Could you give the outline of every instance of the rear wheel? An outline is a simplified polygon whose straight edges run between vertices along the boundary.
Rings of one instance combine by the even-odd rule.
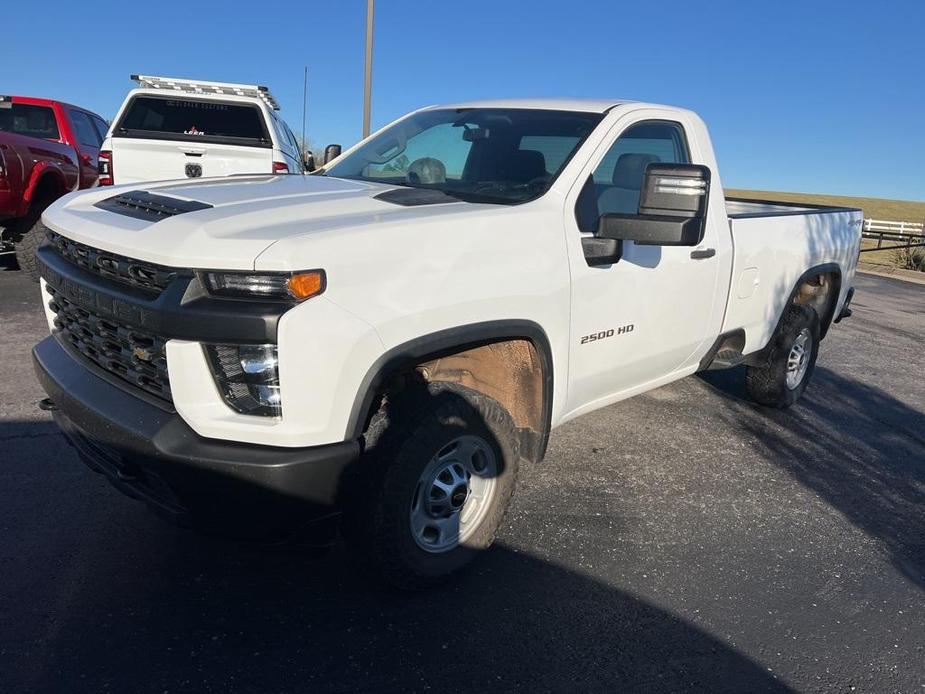
[[[36,251],[44,238],[44,227],[40,222],[36,222],[13,242],[17,263],[21,271],[25,272],[33,282],[39,282],[40,276],[36,255]]]
[[[818,315],[812,308],[800,305],[792,305],[787,308],[780,327],[762,356],[760,363],[748,367],[746,377],[747,390],[752,399],[761,404],[782,409],[790,406],[803,394],[812,376],[817,356],[820,337],[820,327]]]
[[[514,490],[517,470],[517,434],[509,413],[495,400],[457,384],[431,384],[411,401],[388,407],[388,415],[371,425],[360,473],[359,493],[352,498],[345,512],[345,536],[363,562],[369,564],[386,581],[401,589],[416,589],[439,582],[455,572],[492,544]]]

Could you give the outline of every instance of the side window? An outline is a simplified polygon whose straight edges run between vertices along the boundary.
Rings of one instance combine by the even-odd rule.
[[[96,127],[99,134],[100,144],[104,140],[108,131],[109,127],[107,123],[103,119],[96,116],[91,115],[90,117]]]
[[[280,149],[285,150],[286,148],[286,140],[282,133],[282,129],[280,123],[272,112],[269,117],[269,122],[273,132],[274,138],[276,142],[275,146]]]
[[[0,131],[10,132],[33,137],[52,140],[58,140],[60,136],[54,111],[50,107],[16,103],[12,103],[8,107],[0,109]]]
[[[297,161],[301,161],[302,158],[298,141],[296,137],[289,126],[284,121],[284,126],[294,157]]]
[[[278,141],[278,148],[283,152],[289,156],[293,156],[292,144],[288,132],[288,128],[282,119],[275,116],[273,116],[273,121]]]
[[[683,127],[678,123],[663,121],[644,121],[631,126],[621,134],[604,157],[581,192],[576,210],[576,218],[581,231],[595,231],[600,216],[608,213],[637,214],[640,194],[646,168],[651,163],[689,163],[690,158]]]
[[[99,147],[101,143],[100,137],[88,116],[84,112],[73,110],[69,110],[70,118],[76,132],[77,139],[81,144],[93,147]]]

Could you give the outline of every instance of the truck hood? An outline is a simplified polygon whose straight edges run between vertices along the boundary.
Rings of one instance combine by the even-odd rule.
[[[377,195],[392,190],[407,190],[389,185],[317,176],[289,175],[266,175],[166,182],[108,187],[65,196],[46,210],[42,220],[50,229],[78,242],[125,256],[174,267],[225,269],[252,269],[259,254],[277,241],[307,234],[346,232],[350,229],[410,222],[447,215],[467,214],[498,206],[463,202],[447,198],[434,204],[408,205],[376,199]],[[156,219],[140,218],[98,207],[97,203],[119,195],[141,191],[178,200],[204,203],[210,207]]]

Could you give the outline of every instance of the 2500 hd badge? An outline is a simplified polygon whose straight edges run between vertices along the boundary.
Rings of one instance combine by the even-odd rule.
[[[634,330],[634,324],[629,324],[615,329],[611,329],[588,335],[582,336],[580,340],[580,344],[585,344],[599,340],[605,339],[617,335],[629,333]]]

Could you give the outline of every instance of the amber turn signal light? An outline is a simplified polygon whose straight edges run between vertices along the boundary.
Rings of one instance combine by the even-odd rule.
[[[312,271],[294,274],[288,279],[287,287],[289,294],[298,301],[302,301],[319,294],[323,292],[325,288],[325,275],[323,271]]]

